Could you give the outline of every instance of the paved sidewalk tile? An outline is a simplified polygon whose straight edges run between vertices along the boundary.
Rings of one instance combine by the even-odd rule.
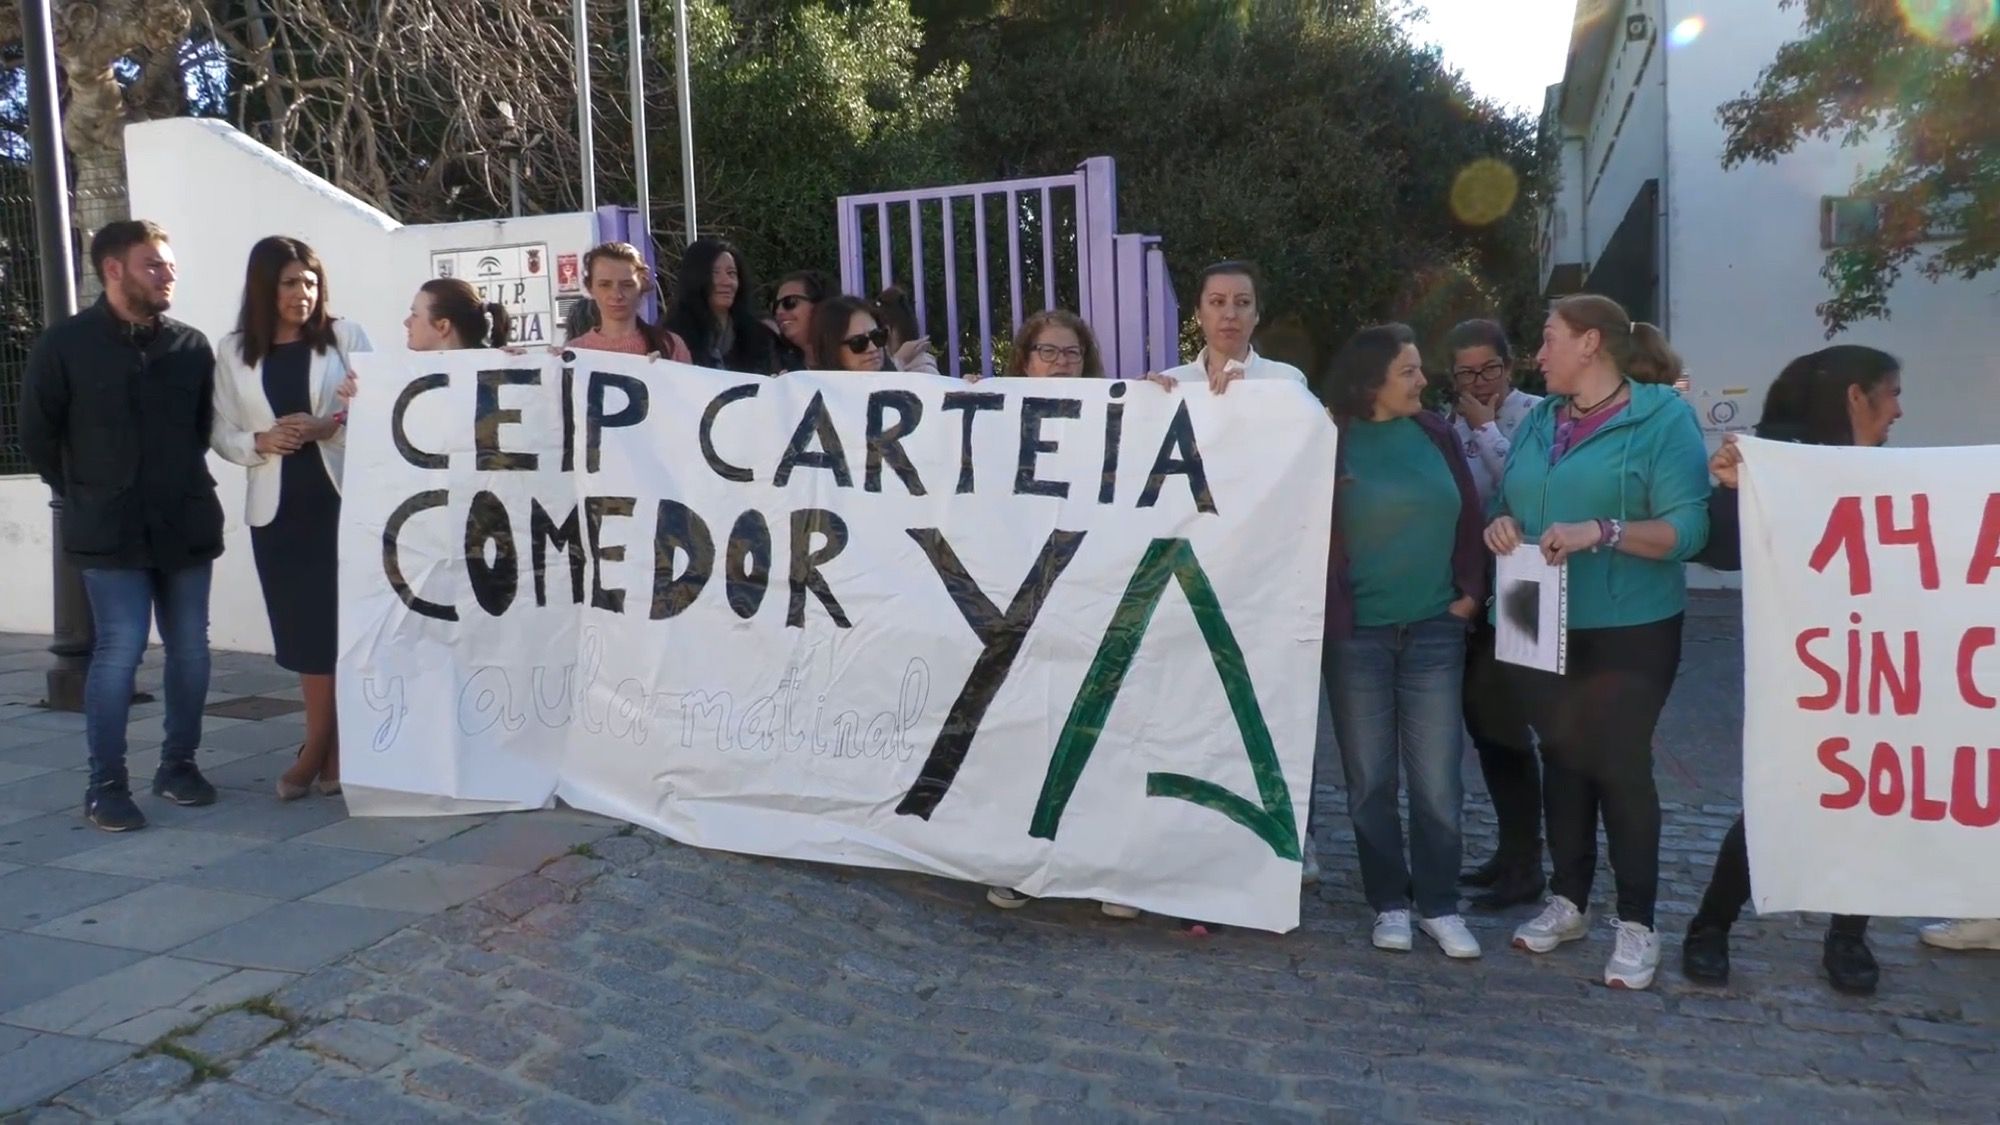
[[[347,848],[393,855],[406,855],[489,822],[493,817],[489,814],[460,817],[408,817],[352,818],[298,837],[298,842]]]
[[[33,928],[32,933],[42,936],[64,938],[150,952],[163,952],[269,909],[274,904],[268,898],[158,882],[128,895],[85,908]]]
[[[55,767],[24,764],[12,761],[0,760],[0,787],[43,775],[52,771]]]
[[[103,1070],[122,1062],[131,1053],[125,1045],[80,1038],[40,1034],[12,1051],[0,1056],[0,1113],[37,1103]]]
[[[176,883],[286,900],[307,896],[380,866],[390,858],[384,855],[286,840],[275,842],[225,858],[199,871],[177,878]],[[5,880],[0,878],[0,888],[4,888]]]
[[[229,967],[156,955],[20,1008],[0,1014],[1,1021],[42,1031],[92,1037],[150,1010],[178,1005],[203,987],[231,973]]]
[[[307,901],[429,914],[462,903],[516,878],[519,873],[495,867],[403,857],[310,896]]]
[[[66,810],[80,813],[85,790],[89,780],[86,773],[79,769],[59,769],[50,771],[9,784],[0,785],[0,805],[37,809],[44,812]]]
[[[144,958],[144,952],[121,949],[16,932],[0,931],[0,965],[8,968],[0,974],[0,1012],[12,1010],[99,977]],[[31,971],[16,971],[16,967],[32,967]]]
[[[210,807],[211,815],[203,818],[202,826],[204,830],[269,840],[291,839],[347,819],[345,804],[338,797],[328,798],[315,795],[289,802],[282,802],[268,789],[247,792],[225,790],[225,797]]]
[[[153,879],[172,878],[190,874],[222,860],[260,846],[264,841],[189,828],[149,827],[143,831],[113,835],[98,834],[98,839],[114,841],[84,852],[68,855],[54,863],[65,868]]]
[[[536,816],[507,816],[434,844],[414,853],[419,858],[504,868],[525,874],[576,845],[598,840],[618,828],[620,821],[584,813],[589,819],[559,819]]]
[[[0,877],[0,928],[25,930],[84,908],[136,891],[146,885],[145,881],[127,877],[48,866],[34,866],[21,869]]]
[[[420,914],[319,902],[282,902],[248,919],[198,939],[174,951],[177,956],[251,968],[304,973],[372,943],[422,918]]]

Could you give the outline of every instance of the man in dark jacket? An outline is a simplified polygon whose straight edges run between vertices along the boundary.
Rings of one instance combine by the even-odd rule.
[[[181,805],[209,805],[217,794],[195,766],[209,681],[208,608],[212,562],[222,551],[223,515],[205,462],[213,413],[214,355],[203,333],[162,315],[170,305],[177,267],[165,232],[150,222],[124,221],[108,224],[91,240],[91,261],[105,293],[95,305],[44,332],[31,353],[21,400],[21,445],[32,465],[64,503],[61,548],[82,572],[95,626],[95,645],[85,687],[86,734],[91,763],[84,813],[100,829],[125,832],[147,823],[131,796],[126,767],[126,731],[135,676],[156,610],[166,656],[164,742],[152,792]]]

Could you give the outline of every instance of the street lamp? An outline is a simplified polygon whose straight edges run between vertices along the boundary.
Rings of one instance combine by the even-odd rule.
[[[64,143],[61,133],[54,47],[53,19],[48,0],[20,0],[26,65],[32,178],[45,326],[53,326],[76,312],[76,279]],[[47,705],[54,709],[81,711],[94,634],[80,574],[62,550],[62,498],[51,495],[54,638],[49,648],[57,660],[47,674]]]

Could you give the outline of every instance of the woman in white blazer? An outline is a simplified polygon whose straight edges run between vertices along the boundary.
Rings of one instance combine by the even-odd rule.
[[[218,343],[213,448],[223,458],[248,468],[246,517],[279,665],[300,675],[306,714],[306,736],[295,763],[276,783],[281,800],[303,798],[316,783],[321,794],[339,794],[339,758],[334,683],[337,643],[337,587],[338,533],[345,411],[338,391],[351,370],[351,354],[372,349],[360,327],[329,314],[326,272],[312,248],[294,238],[270,236],[255,244],[249,258],[238,329]]]

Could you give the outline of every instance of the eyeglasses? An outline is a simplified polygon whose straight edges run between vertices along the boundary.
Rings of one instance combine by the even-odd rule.
[[[852,336],[842,340],[843,345],[851,352],[857,355],[865,354],[871,347],[880,348],[886,345],[889,336],[885,329],[879,327],[869,332]]]
[[[791,294],[778,299],[775,303],[775,310],[789,312],[801,306],[814,303],[810,297],[800,294]]]
[[[1033,345],[1029,350],[1035,357],[1046,363],[1052,364],[1063,361],[1075,363],[1081,362],[1084,352],[1080,346],[1060,346],[1042,343]]]
[[[1452,374],[1457,381],[1488,381],[1507,371],[1507,365],[1499,359],[1494,359],[1477,368],[1460,367],[1452,369]]]

